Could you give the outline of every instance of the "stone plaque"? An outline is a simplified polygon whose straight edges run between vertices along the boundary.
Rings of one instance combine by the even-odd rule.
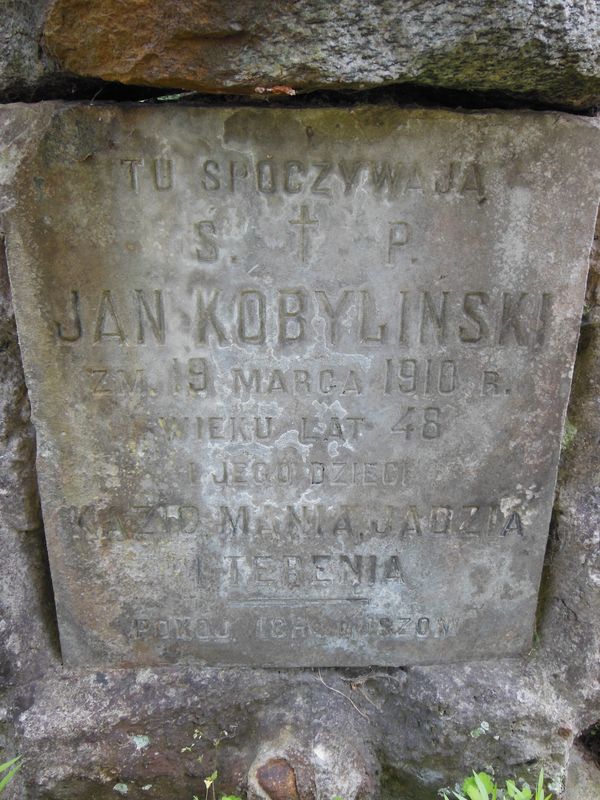
[[[590,120],[543,113],[462,113],[377,107],[348,109],[154,108],[48,104],[25,110],[3,110],[4,130],[18,164],[5,224],[18,326],[37,433],[40,488],[64,660],[72,665],[231,664],[291,666],[435,663],[524,653],[530,646],[600,181],[598,131]]]

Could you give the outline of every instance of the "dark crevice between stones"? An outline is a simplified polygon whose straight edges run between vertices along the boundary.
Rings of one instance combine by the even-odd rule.
[[[43,526],[37,531],[38,539],[36,546],[40,569],[43,579],[37,586],[40,604],[44,613],[45,629],[51,654],[62,665],[62,656],[58,625],[58,619],[48,554],[45,532]]]
[[[597,313],[600,303],[600,207],[599,210],[591,254],[584,306],[581,323],[577,354],[578,358],[586,351],[592,342],[595,330],[598,326]]]
[[[597,113],[598,108],[575,109],[567,104],[552,104],[535,98],[494,91],[466,91],[427,86],[422,84],[402,83],[352,90],[341,87],[298,91],[294,96],[281,91],[250,94],[232,92],[210,93],[196,92],[183,89],[128,85],[96,79],[86,79],[61,73],[50,77],[33,89],[15,89],[3,97],[0,102],[35,102],[58,100],[98,103],[117,102],[136,102],[159,105],[176,103],[200,106],[207,106],[308,107],[350,107],[363,104],[481,109],[558,111],[590,117]]]
[[[534,627],[533,650],[539,648],[542,643],[541,638],[543,634],[543,621],[553,601],[551,588],[552,584],[553,563],[554,557],[560,546],[559,523],[561,512],[556,500],[552,513],[541,578],[538,596]]]
[[[597,767],[600,768],[600,719],[584,731],[583,731],[576,741],[581,746],[583,750],[590,754]]]
[[[381,800],[423,800],[431,800],[435,797],[438,797],[435,788],[427,785],[419,780],[407,771],[404,771],[383,761],[381,767],[380,785],[381,793]],[[437,764],[438,768],[441,766],[440,772],[444,772],[444,764]],[[434,761],[433,756],[431,761]]]

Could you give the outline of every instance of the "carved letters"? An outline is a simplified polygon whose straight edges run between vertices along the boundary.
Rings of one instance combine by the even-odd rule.
[[[37,431],[40,490],[65,663],[69,665],[243,664],[265,666],[345,666],[431,664],[481,656],[509,656],[529,649],[553,496],[557,460],[599,184],[597,147],[587,122],[549,114],[469,113],[384,107],[336,109],[80,106],[38,107],[27,109],[27,129],[40,138],[20,161],[19,197],[6,213],[7,249],[25,368]],[[31,113],[52,117],[31,125]]]
[[[326,342],[335,350],[343,352],[345,346],[387,346],[397,351],[407,346],[432,343],[440,345],[516,347],[543,347],[552,322],[553,297],[549,292],[533,293],[524,291],[472,292],[411,292],[401,289],[395,292],[396,303],[390,317],[375,317],[376,292],[370,288],[343,288],[335,298],[323,290],[299,288],[268,291],[247,288],[235,292],[198,288],[190,300],[188,312],[193,321],[191,342],[197,345],[241,346],[302,345],[317,338],[316,320],[321,323]],[[66,316],[60,320],[58,311],[54,317],[57,342],[73,344],[90,336],[95,344],[108,342],[137,345],[164,344],[169,332],[178,333],[171,309],[187,303],[178,294],[176,286],[165,289],[136,289],[127,296],[105,288],[98,296],[84,297],[78,289],[72,289],[58,305],[66,310]]]

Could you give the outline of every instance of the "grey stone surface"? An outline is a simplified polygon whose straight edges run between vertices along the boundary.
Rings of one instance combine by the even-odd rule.
[[[593,123],[564,116],[383,109],[278,111],[126,108],[49,105],[32,111],[44,136],[29,144],[14,186],[16,202],[6,215],[8,253],[27,377],[38,435],[38,471],[64,660],[71,665],[121,666],[178,663],[326,666],[432,663],[525,653],[530,647],[540,578],[598,190],[598,131]]]
[[[165,669],[159,670],[68,671],[56,666],[35,682],[21,672],[17,686],[6,695],[5,725],[18,734],[12,747],[27,753],[25,778],[13,797],[45,798],[111,798],[117,783],[126,783],[129,797],[167,798],[197,794],[202,777],[218,766],[222,790],[238,791],[254,785],[259,752],[266,758],[287,758],[294,767],[300,796],[314,797],[316,772],[326,770],[325,786],[347,786],[348,773],[362,767],[372,782],[381,777],[384,797],[431,800],[437,786],[453,784],[474,766],[494,765],[499,775],[526,775],[531,760],[541,760],[554,786],[560,786],[575,735],[600,713],[600,698],[594,687],[598,615],[568,624],[578,635],[562,639],[565,620],[559,615],[541,615],[539,643],[527,658],[483,664],[361,672],[325,670],[321,673],[297,671]],[[595,460],[597,415],[590,383],[598,378],[598,343],[588,338],[578,373],[570,415],[579,417],[579,435],[572,444],[571,461],[579,465],[572,480],[586,480],[581,497],[591,503],[598,484],[593,469],[584,471]],[[583,607],[597,603],[597,591],[577,566],[586,556],[586,521],[584,516],[580,536],[572,535],[560,561],[549,561],[549,578],[558,568]],[[190,742],[195,726],[205,731],[203,764],[179,750]],[[20,634],[25,638],[40,614],[33,609],[21,616]],[[23,582],[38,586],[41,578],[32,570],[23,572]],[[225,729],[233,735],[216,750],[209,740],[218,738]],[[564,682],[552,683],[569,666],[571,686],[567,694]],[[347,748],[349,739],[358,751],[349,768]],[[569,488],[569,471],[565,471],[561,488]],[[563,527],[554,532],[555,541],[563,541]],[[372,749],[377,752],[380,770],[372,763]]]
[[[35,531],[37,517],[14,512],[14,508],[31,508],[33,465],[29,456],[18,459],[18,469],[3,467],[13,477],[1,506],[0,540],[5,561],[17,572],[6,591],[7,571],[2,569],[2,624],[11,620],[11,642],[22,642],[19,652],[4,639],[5,663],[1,698],[0,745],[28,757],[20,782],[6,795],[12,800],[84,800],[119,797],[113,786],[125,782],[129,797],[162,800],[203,792],[202,778],[218,766],[222,791],[242,791],[256,785],[257,757],[287,759],[294,769],[299,796],[312,798],[318,785],[331,797],[339,775],[342,797],[377,796],[374,787],[381,780],[383,797],[398,800],[432,800],[439,785],[451,785],[475,767],[494,766],[500,776],[535,774],[541,762],[553,786],[560,787],[568,768],[568,779],[573,781],[573,739],[600,716],[598,675],[600,628],[594,510],[600,501],[598,471],[600,352],[596,288],[598,277],[593,270],[569,413],[577,429],[563,458],[559,482],[561,512],[552,531],[543,582],[545,603],[540,604],[536,645],[527,657],[483,663],[377,671],[225,670],[200,669],[64,670],[53,648],[46,609],[31,601],[47,583],[35,564],[44,561],[40,538],[26,534],[33,559],[20,559],[23,531]],[[24,449],[32,454],[32,430],[23,420],[24,389],[8,296],[3,295],[3,326],[9,345],[2,350],[5,428],[21,430]],[[195,726],[205,729],[203,764],[180,750],[190,742]],[[15,161],[29,153],[14,147],[11,160],[0,158],[0,180],[10,183]],[[215,749],[211,743],[225,730],[233,734]],[[2,129],[9,142],[22,132],[22,128]],[[595,794],[572,797],[562,792],[563,800],[596,800]],[[351,777],[361,770],[367,781],[350,784]]]
[[[44,674],[48,667],[58,662],[58,638],[43,535],[35,470],[35,438],[24,379],[11,300],[4,248],[4,236],[0,234],[0,589],[0,762],[18,751],[12,721],[12,694],[17,687]],[[7,792],[7,796],[20,797],[22,787],[18,781]],[[4,158],[0,172],[3,180],[10,179]]]
[[[600,797],[600,770],[596,764],[588,757],[576,748],[574,748],[569,761],[566,786],[566,796],[567,800],[594,800],[594,798]]]
[[[46,5],[45,0],[3,0],[0,26],[0,97],[2,101],[28,99],[41,87],[47,85],[55,70],[50,59],[44,56],[40,46],[41,28]]]
[[[548,549],[539,628],[551,662],[561,666],[552,667],[552,678],[559,692],[577,711],[580,721],[579,731],[600,720],[600,631],[596,623],[600,617],[600,555],[597,512],[600,481],[600,460],[597,452],[598,432],[596,421],[600,389],[598,350],[598,334],[600,323],[600,305],[598,291],[600,275],[600,225],[597,226],[592,253],[584,322],[579,346],[578,367],[575,373],[568,416],[571,433],[569,446],[563,451],[555,512],[555,526]]]
[[[263,797],[257,786],[257,771],[274,759],[285,759],[294,768],[299,797],[320,796],[377,797],[380,785],[383,797],[407,800],[431,800],[439,786],[454,784],[474,767],[494,767],[499,776],[534,777],[541,762],[559,798],[578,717],[552,686],[546,674],[548,659],[542,651],[526,660],[384,671],[287,671],[179,668],[128,670],[55,670],[15,692],[8,719],[15,726],[17,743],[27,757],[27,797],[72,798],[109,798],[116,783],[127,783],[130,798],[186,797],[198,792],[202,778],[218,768],[221,790]],[[204,738],[193,753],[180,752],[191,741],[195,727],[204,731]],[[223,739],[217,749],[212,742]]]

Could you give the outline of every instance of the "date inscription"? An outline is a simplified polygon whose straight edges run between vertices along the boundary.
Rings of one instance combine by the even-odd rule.
[[[65,664],[70,666],[231,665],[294,667],[436,664],[478,656],[511,656],[529,649],[552,505],[559,449],[578,330],[598,187],[598,148],[584,117],[356,106],[343,109],[93,105],[45,108],[27,109],[27,157],[14,159],[19,191],[6,210],[7,253],[26,376],[37,434],[40,489]]]

